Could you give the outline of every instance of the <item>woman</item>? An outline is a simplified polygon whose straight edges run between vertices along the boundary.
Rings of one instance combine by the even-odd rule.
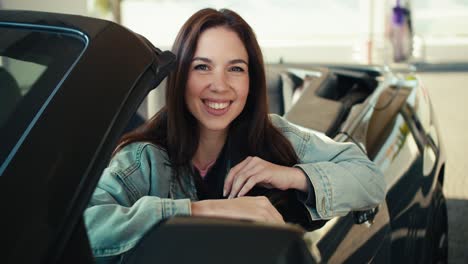
[[[324,219],[347,214],[351,210],[370,208],[382,201],[385,195],[383,177],[377,168],[352,143],[337,143],[295,126],[277,115],[268,116],[265,74],[261,51],[251,28],[240,16],[229,10],[203,9],[194,14],[182,27],[173,46],[173,51],[178,57],[177,69],[168,76],[166,100],[166,106],[142,127],[122,139],[109,166],[104,172],[85,214],[85,219],[91,243],[95,256],[107,256],[118,255],[131,249],[151,226],[163,219],[176,215],[212,216],[281,223],[295,218],[288,213],[289,207],[299,203],[305,214],[304,221]],[[268,190],[286,191],[277,196]],[[283,198],[289,201],[281,206]]]

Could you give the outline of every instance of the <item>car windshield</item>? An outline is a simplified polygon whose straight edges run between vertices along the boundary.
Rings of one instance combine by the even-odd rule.
[[[54,95],[59,88],[61,81],[86,46],[85,41],[79,35],[57,28],[0,23],[0,157],[0,175],[7,163],[7,159],[21,144],[22,139],[34,125],[35,121],[45,108],[50,97]]]

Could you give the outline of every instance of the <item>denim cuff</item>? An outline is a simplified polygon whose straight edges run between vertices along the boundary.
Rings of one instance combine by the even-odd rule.
[[[333,217],[331,210],[331,189],[327,186],[328,180],[325,174],[321,171],[319,167],[312,164],[298,164],[294,166],[303,170],[306,175],[308,179],[308,188],[307,197],[303,194],[298,195],[299,200],[304,203],[312,218],[314,220],[328,219]]]
[[[191,204],[190,199],[179,199],[175,200],[169,199],[162,199],[162,214],[163,218],[168,218],[177,215],[182,215],[184,216],[191,215]]]

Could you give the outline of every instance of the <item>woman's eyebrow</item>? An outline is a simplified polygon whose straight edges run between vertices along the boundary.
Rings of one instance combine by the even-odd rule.
[[[211,59],[204,57],[194,57],[191,62],[199,60],[204,62],[207,63],[213,63]],[[248,66],[248,64],[245,60],[241,59],[233,59],[228,62],[229,64],[233,64],[242,63]]]
[[[194,57],[192,60],[192,62],[198,60],[200,60],[207,63],[212,63],[212,60],[208,59],[210,58],[202,57]]]
[[[248,64],[245,60],[241,59],[233,59],[235,60],[230,60],[229,63],[232,64],[242,63],[248,66]]]

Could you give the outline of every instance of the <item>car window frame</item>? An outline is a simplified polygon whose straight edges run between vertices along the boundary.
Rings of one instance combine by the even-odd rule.
[[[89,44],[89,38],[86,34],[79,30],[70,28],[46,25],[41,25],[28,23],[8,22],[0,22],[0,27],[17,29],[22,30],[29,30],[50,33],[57,33],[73,37],[83,41],[84,45],[81,51],[78,55],[52,90],[51,92],[47,92],[48,95],[44,102],[39,102],[39,108],[28,123],[29,123],[26,127],[16,139],[8,143],[14,145],[10,146],[6,146],[7,152],[8,154],[3,158],[0,152],[0,177],[1,177],[22,144],[44,112],[47,107],[61,87],[63,83],[67,78],[88,48]],[[29,90],[34,90],[34,86],[38,84],[33,84],[33,87]]]

